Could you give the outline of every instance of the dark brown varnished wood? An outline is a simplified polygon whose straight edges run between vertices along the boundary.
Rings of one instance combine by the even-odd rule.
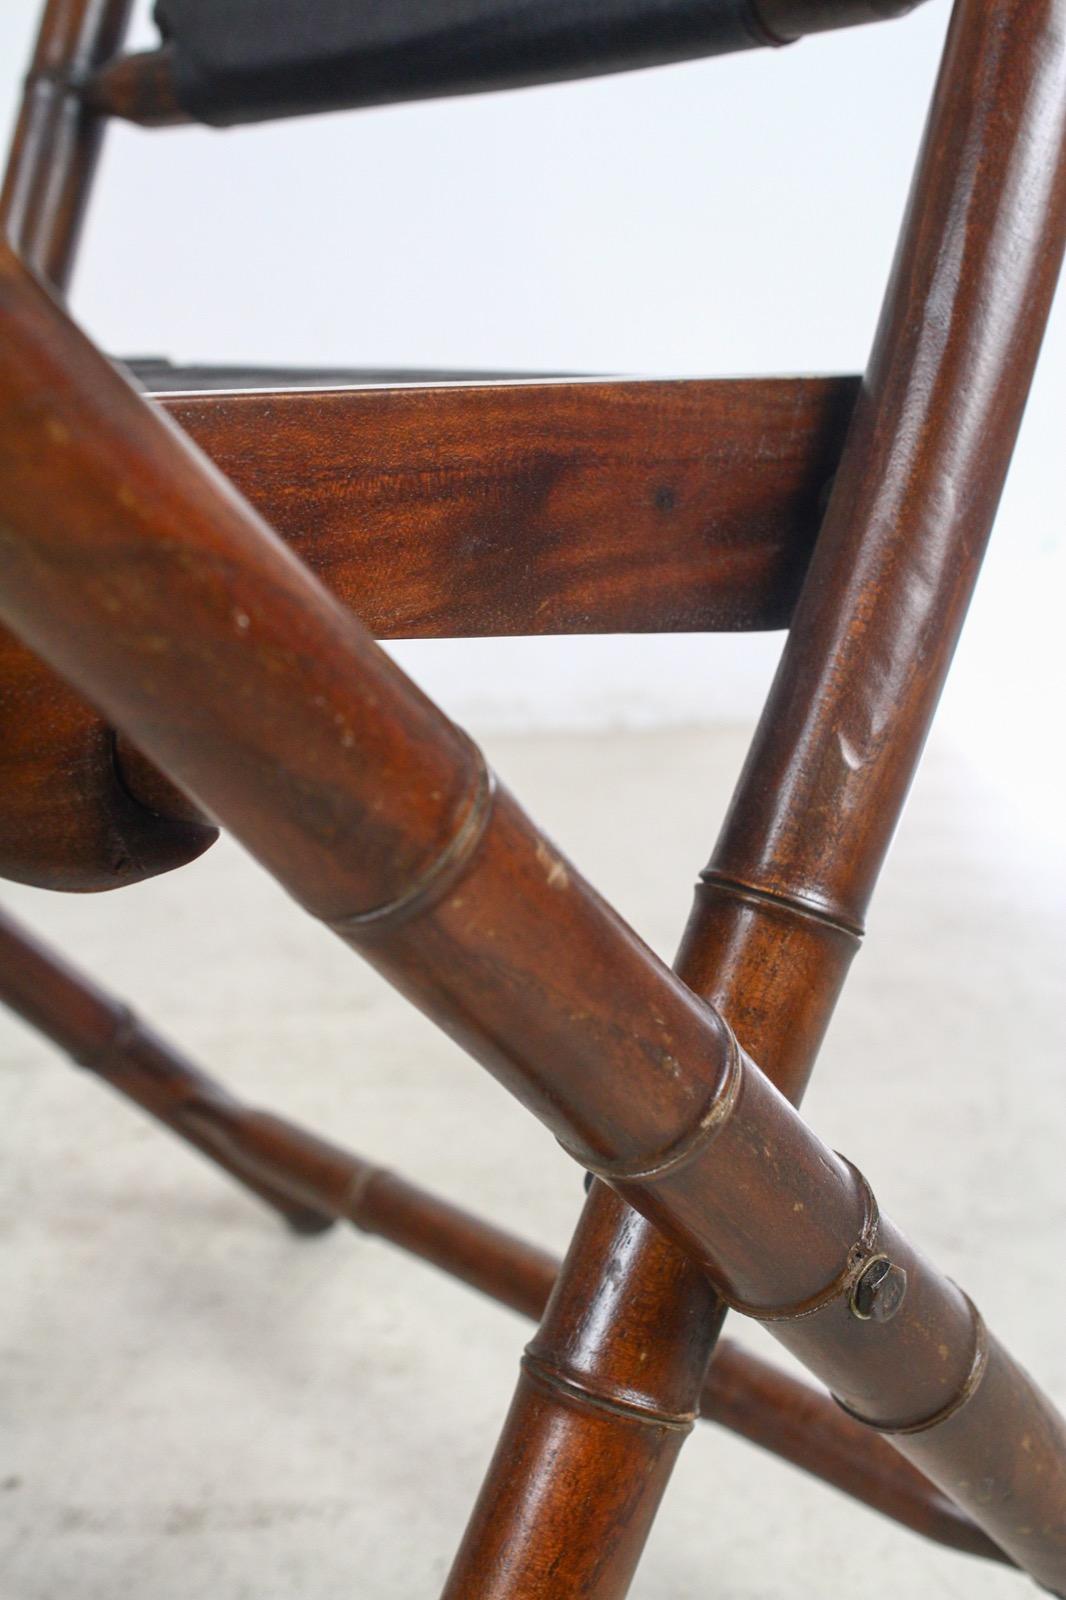
[[[549,1406],[523,1370],[497,1449],[445,1590],[448,1600],[476,1591],[497,1598],[586,1591],[599,1597],[625,1595],[639,1561],[645,1538],[686,1435],[682,1420],[696,1408],[725,1308],[697,1267],[603,1183],[595,1183],[535,1343],[541,1367],[569,1369],[576,1350],[585,1388],[607,1401],[593,1430],[561,1385]],[[745,1040],[761,1049],[771,1077],[798,1099],[855,946],[855,939],[793,919],[743,916],[719,970],[717,992],[707,997],[745,1009]],[[642,1402],[624,1418],[613,1397],[631,1390]],[[690,957],[684,950],[677,971],[684,978]],[[655,1369],[648,1371],[648,1350],[658,1354]],[[674,1419],[669,1429],[659,1425],[664,1411]],[[573,1537],[578,1520],[589,1537]],[[522,1474],[510,1469],[513,1460],[522,1460]],[[619,1503],[618,1485],[626,1485],[626,1499]]]
[[[629,1210],[602,1184],[594,1184],[537,1333],[523,1356],[518,1384],[494,1455],[442,1594],[445,1600],[477,1594],[480,1600],[502,1600],[503,1596],[622,1595],[628,1589],[677,1456],[694,1423],[708,1368],[708,1329],[722,1321],[717,1298],[709,1280],[679,1252],[661,1248],[654,1228]],[[599,1336],[605,1285],[607,1297],[670,1304],[676,1316],[666,1339],[645,1325],[642,1339],[605,1341]],[[588,1500],[588,1483],[594,1483],[595,1502]]]
[[[852,377],[705,381],[585,381],[164,396],[158,401],[294,549],[379,639],[770,629],[789,625],[859,386]]]
[[[240,1126],[248,1113],[233,1097],[145,1025],[128,1006],[109,995],[46,948],[0,908],[0,1001],[52,1040],[80,1066],[94,1074],[231,1173],[286,1219],[299,1232],[313,1232],[329,1226],[333,1216],[305,1203],[281,1182],[263,1176],[241,1158],[239,1145],[226,1144],[225,1131],[232,1122]]]
[[[302,558],[379,638],[785,627],[814,544],[821,495],[835,468],[858,382],[840,378],[660,383],[561,383],[164,396],[158,402],[242,489]],[[216,837],[209,820],[183,797],[22,644],[0,629],[0,874],[47,888],[86,891],[120,887],[189,861]]]
[[[85,893],[133,884],[193,861],[215,840],[218,831],[196,810],[181,815],[179,797],[167,798],[164,820],[136,798],[117,761],[116,736],[87,703],[8,630],[0,627],[0,875],[42,888]]]
[[[163,45],[157,48],[119,57],[95,73],[82,90],[83,102],[96,114],[155,128],[177,126],[187,123],[190,119],[177,100],[174,79],[173,51],[169,46]]]
[[[6,630],[0,629],[0,875],[41,887],[85,892],[135,883],[196,859],[216,836],[216,830],[186,810],[176,826],[140,806],[118,771],[115,736],[83,700]],[[88,73],[116,52],[124,36],[133,0],[47,0],[30,64],[0,195],[0,229],[23,259],[60,290],[68,283],[97,166],[103,130],[103,121],[83,104],[78,92]]]
[[[1052,1587],[1066,1584],[1066,1437],[1061,1422],[997,1344],[988,1344],[990,1384],[974,1384],[975,1312],[884,1220],[875,1225],[867,1193],[853,1171],[826,1149],[740,1051],[724,1022],[656,961],[489,778],[474,748],[417,690],[228,485],[102,358],[10,254],[0,256],[0,307],[13,361],[0,380],[0,605],[8,622],[74,680],[305,903],[443,1025],[554,1131],[584,1166],[597,1168],[705,1267],[724,1296],[765,1319],[854,1409],[878,1424],[921,1424],[906,1449],[954,1484],[961,1502],[1001,1546]],[[858,1321],[848,1308],[853,1276],[881,1243],[909,1273],[910,1291],[892,1322]],[[952,1477],[958,1463],[935,1422],[946,1402],[999,1428],[999,1447],[980,1461],[982,1486],[999,1486],[990,1502]],[[781,1315],[788,1301],[809,1309],[813,1296],[822,1308],[794,1323]],[[999,1383],[1011,1385],[1010,1411],[994,1406]]]
[[[114,55],[123,41],[133,0],[47,0],[27,77],[0,199],[0,229],[27,262],[60,290],[67,286],[100,149],[105,119],[86,103],[81,92],[88,78]]]
[[[863,1189],[853,1173],[837,1167],[837,1189],[826,1183],[831,1161],[766,1093],[763,1080],[743,1063],[735,1073],[725,1064],[694,1143],[682,1145],[689,1165],[667,1154],[653,1172],[646,1167],[634,1172],[632,1160],[639,1142],[634,1126],[627,1127],[619,1105],[610,1092],[604,1100],[588,1082],[562,1081],[542,1066],[543,1057],[535,1028],[532,1046],[519,1036],[521,1023],[530,1014],[518,1003],[510,1036],[489,993],[507,974],[522,987],[529,979],[544,984],[545,969],[529,924],[517,948],[510,930],[502,959],[496,940],[510,905],[500,890],[508,868],[517,866],[518,887],[544,887],[522,870],[524,852],[546,849],[547,859],[538,858],[557,900],[564,895],[584,902],[584,885],[501,797],[493,807],[476,765],[463,767],[461,752],[453,747],[451,768],[444,756],[448,730],[418,717],[415,706],[401,697],[387,707],[410,742],[412,736],[421,747],[406,769],[409,777],[417,773],[427,784],[424,809],[409,805],[402,813],[396,839],[385,839],[381,820],[366,807],[367,794],[356,785],[346,799],[365,824],[380,867],[393,844],[410,849],[408,886],[371,918],[375,928],[369,934],[363,913],[332,918],[344,925],[338,930],[364,948],[384,931],[383,966],[407,979],[421,961],[417,979],[422,1001],[478,1050],[489,1057],[503,1077],[517,1067],[529,1080],[521,1080],[542,1097],[542,1115],[573,1144],[574,1126],[587,1137],[584,1146],[578,1141],[581,1159],[600,1158],[611,1180],[698,1254],[726,1295],[735,1298],[756,1295],[754,1308],[765,1316],[769,1302],[759,1296],[781,1293],[789,1281],[783,1258],[772,1253],[753,1268],[749,1258],[762,1241],[749,1230],[750,1218],[738,1218],[735,1194],[730,1211],[722,1174],[710,1171],[704,1158],[713,1132],[713,1152],[736,1184],[747,1182],[769,1218],[772,1185],[768,1174],[756,1170],[761,1160],[760,1145],[768,1160],[776,1139],[784,1152],[781,1159],[794,1181],[776,1196],[782,1205],[794,1200],[797,1176],[817,1177],[819,1215],[813,1223],[813,1239],[795,1221],[791,1240],[796,1255],[790,1260],[795,1267],[800,1261],[805,1272],[813,1269],[835,1252],[838,1260],[847,1235],[853,1238],[858,1227],[858,1201],[863,1200]],[[923,1418],[922,1438],[917,1448],[922,1456],[933,1463],[942,1481],[951,1483],[965,1497],[974,1493],[974,1472],[983,1475],[982,1489],[1002,1496],[993,1510],[981,1509],[1002,1530],[1014,1549],[1027,1551],[1024,1560],[1060,1587],[1061,1548],[1056,1544],[1062,1521],[1060,1425],[1026,1381],[993,1344],[985,1344],[980,1324],[966,1305],[910,1252],[886,1224],[875,1231],[869,1217],[863,1219],[862,1245],[865,1250],[885,1243],[912,1275],[904,1314],[906,1322],[893,1326],[896,1340],[893,1370],[881,1371],[877,1346],[866,1342],[864,1361],[851,1322],[842,1327],[818,1320],[840,1308],[849,1280],[838,1275],[828,1287],[833,1290],[825,1306],[789,1339],[793,1347],[802,1350],[804,1337],[810,1342],[809,1360],[843,1390],[849,1407],[909,1427],[915,1419],[913,1410],[891,1409],[898,1397],[911,1409],[926,1395],[921,1385],[930,1385],[936,1365],[932,1361],[932,1338],[944,1332],[951,1336],[941,1343],[952,1363],[950,1394],[936,1412]],[[576,984],[568,973],[561,990],[545,985],[541,1005],[556,1003],[566,1015],[557,1038],[559,1064],[581,1077],[581,1067],[594,1068],[593,1052],[582,1053],[582,1039],[588,1040],[589,1014],[572,1009],[590,994],[600,1000],[606,996],[595,957],[609,967],[614,953],[619,957],[620,981],[634,979],[639,992],[643,981],[646,1001],[661,1002],[664,1024],[688,1020],[682,1029],[688,1044],[668,1061],[680,1080],[674,1085],[659,1083],[647,1069],[668,1064],[654,1049],[645,1049],[644,1075],[637,1074],[643,1108],[652,1118],[663,1113],[665,1100],[674,1104],[679,1138],[686,1139],[682,1089],[687,1084],[691,1092],[706,1076],[695,1073],[695,1056],[701,1031],[690,1016],[677,1009],[678,996],[669,984],[653,978],[631,951],[623,959],[622,929],[610,933],[593,907],[589,919],[571,928],[573,948],[566,955],[580,962],[583,958],[590,963]],[[576,1516],[577,1495],[573,1494],[567,1525],[571,1543],[589,1546],[588,1530],[603,1539],[593,1556],[609,1573],[606,1583],[625,1581],[625,1568],[632,1558],[626,1551],[639,1545],[639,1531],[650,1520],[632,1484],[620,1473],[621,1458],[613,1449],[605,1478],[604,1509],[598,1521]],[[600,1369],[618,1381],[617,1351],[604,1340],[602,1353],[571,1339],[569,1365],[555,1363],[556,1350],[566,1346],[568,1323],[564,1313],[569,1295],[572,1310],[578,1305],[565,1278],[557,1298],[562,1310],[555,1320],[549,1315],[525,1377],[541,1381],[540,1398],[549,1402],[544,1411],[545,1427],[559,1418],[558,1397],[569,1378],[577,1370],[584,1380],[593,1380]],[[294,787],[291,796],[295,808],[317,805],[317,816],[300,815],[300,826],[288,834],[290,881],[298,890],[323,892],[317,873],[320,847],[330,830],[331,818],[338,816],[337,799],[330,791],[331,766],[320,739],[309,741],[317,762],[300,796]],[[771,907],[779,921],[805,922],[847,936],[856,930],[848,921],[837,918],[826,904],[794,902],[777,886],[766,892],[759,883],[737,878],[720,869],[709,875],[708,902],[741,906],[749,918],[754,907],[764,925]],[[168,724],[189,712],[163,695],[160,725],[153,728],[149,714],[153,691],[143,657],[150,636],[157,654],[159,641],[164,641],[164,653],[170,653],[166,624],[130,643],[129,660],[136,662],[139,644],[142,681],[142,719],[134,715],[133,727],[145,735],[152,749],[167,748]],[[459,771],[470,783],[470,806],[465,822],[455,807],[451,842],[439,843],[432,802],[442,799],[431,787],[436,776]],[[623,1000],[617,1005],[617,1032],[621,1039],[605,1031],[598,1041],[600,1066],[606,1056],[615,1061],[615,1045],[622,1057],[634,1044],[652,1046],[653,1035],[632,1032],[633,1014]],[[299,629],[276,633],[276,643],[285,647],[265,654],[258,652],[259,694],[271,699],[263,673],[268,664],[284,677],[308,658],[293,650]],[[409,742],[405,752],[402,738],[368,745],[366,727],[360,727],[360,757],[390,781],[399,777],[390,769],[392,756],[409,757],[414,753]],[[222,748],[213,756],[207,748],[212,730],[210,719],[201,719],[190,738],[201,741],[201,758],[206,761],[207,793],[220,792],[214,788],[223,763]],[[654,1288],[652,1303],[661,1303],[671,1298],[661,1290],[671,1257],[647,1254],[638,1276]],[[658,1375],[661,1388],[679,1372],[687,1349],[679,1335],[665,1351],[659,1352],[663,1365]],[[237,808],[242,799],[255,829],[256,802],[247,783],[230,784],[229,797]],[[540,903],[542,927],[566,930],[566,915],[552,918],[552,897]],[[902,1351],[910,1361],[918,1350],[917,1370],[910,1375],[914,1382],[902,1387],[892,1388],[899,1378]],[[1061,76],[1061,17],[1049,53],[1051,77]],[[624,1525],[611,1512],[610,1494],[620,1486],[626,1492]],[[199,647],[208,653],[218,645],[205,613]],[[258,743],[254,734],[242,745],[238,739],[230,759],[239,764]],[[635,1219],[628,1219],[633,1248],[657,1245],[652,1235],[642,1240]],[[467,920],[476,927],[481,916],[482,962],[476,966],[477,940],[470,944]],[[1011,1450],[1012,1429],[1026,1416],[1033,1429]],[[285,798],[289,785],[283,771],[274,816],[285,818]],[[584,1258],[593,1283],[603,1287],[597,1274],[600,1256],[595,1250]],[[708,1034],[702,1048],[723,1068],[713,1037],[720,1046],[723,1036]],[[428,872],[420,878],[414,865],[422,845],[430,849]],[[397,802],[411,797],[401,795],[395,783],[382,783],[381,797]],[[389,686],[376,678],[362,710],[377,710],[377,689]],[[448,900],[448,911],[465,908],[465,917],[450,920],[439,911],[438,895]],[[607,1140],[593,1147],[587,1140],[606,1117]],[[319,640],[327,645],[328,664],[338,667],[343,652],[330,656],[329,644],[338,642],[326,631]],[[963,1374],[963,1331],[971,1333],[971,1362]],[[535,1488],[537,1460],[535,1441],[525,1440]],[[155,475],[154,489],[174,489],[164,469]],[[446,970],[443,949],[448,946],[459,956],[451,971]],[[408,944],[401,930],[406,924],[422,923]],[[114,441],[103,435],[104,450],[112,450],[116,460],[123,454]],[[349,869],[347,838],[340,838],[338,853]],[[240,597],[248,572],[232,585],[234,596]],[[303,622],[315,634],[310,600]],[[226,551],[224,541],[215,550],[234,563],[234,550]],[[601,1028],[610,1014],[606,1004],[597,1012]],[[1037,1446],[1038,1464],[1020,1458]],[[255,689],[256,671],[249,671],[245,686]],[[238,605],[237,615],[250,624],[251,614]],[[817,965],[814,940],[807,941],[811,959]],[[363,656],[363,668],[371,668],[373,657]],[[850,886],[853,888],[862,873],[851,873]],[[599,1406],[597,1421],[607,1414],[608,1407]],[[617,1428],[600,1437],[614,1440]],[[263,807],[264,816],[271,811],[270,798]],[[423,934],[430,959],[420,947]],[[104,702],[110,692],[106,672]],[[275,620],[284,613],[284,596]],[[604,1234],[608,1245],[613,1235],[610,1229]],[[594,1365],[582,1365],[591,1353]],[[114,690],[122,703],[124,689]],[[234,570],[242,566],[238,551]],[[614,1555],[604,1548],[614,1542]],[[817,882],[818,872],[812,870],[811,881]],[[922,1358],[922,1340],[929,1357]],[[595,1430],[586,1426],[587,1440]],[[669,1415],[675,1420],[680,1415],[676,1410]],[[605,1191],[597,1193],[607,1203]]]
[[[926,1479],[897,1452],[851,1418],[822,1393],[754,1356],[726,1337],[717,1341],[700,1399],[700,1416],[715,1422],[885,1514],[939,1543],[994,1560],[1009,1561],[1008,1557],[980,1533],[975,1536],[972,1522],[946,1494],[930,1505]],[[916,1474],[909,1484],[899,1477],[900,1464]]]
[[[791,1100],[801,1097],[863,926],[866,907],[913,774],[973,588],[1026,395],[1062,250],[1062,7],[958,7],[876,347],[829,508],[771,697],[678,955],[678,971],[729,1019],[742,1042]],[[523,1379],[452,1576],[456,1596],[494,1570],[494,1535],[523,1523],[524,1507],[538,1506],[538,1522],[522,1545],[533,1565],[555,1556],[576,1588],[585,1574],[572,1505],[581,1505],[581,1523],[622,1547],[613,1488],[621,1462],[637,1468],[633,1430],[619,1425],[610,1447],[581,1433],[567,1417],[522,1409]],[[633,1219],[615,1202],[615,1230],[597,1255],[593,1222],[583,1218],[576,1237],[590,1236],[589,1254],[573,1251],[597,1336],[596,1366],[613,1376],[624,1361],[635,1381],[642,1351],[653,1338],[673,1346],[680,1371],[691,1371],[691,1283],[668,1270],[666,1242],[642,1241],[658,1269],[646,1272],[653,1293],[616,1293],[610,1276],[616,1250],[633,1249]],[[659,1500],[672,1461],[661,1454],[648,1461],[639,1516]],[[518,1504],[499,1465],[521,1437],[526,1472]],[[513,1579],[492,1590],[505,1600],[537,1594],[512,1555]],[[614,1582],[591,1583],[600,1600],[625,1594],[632,1566]],[[717,1319],[705,1318],[703,1352],[713,1348]],[[551,1491],[563,1479],[568,1500]]]
[[[51,1040],[72,1059],[151,1114],[279,1212],[299,1233],[318,1232],[336,1219],[386,1239],[481,1292],[535,1320],[543,1313],[559,1268],[554,1258],[415,1186],[398,1176],[280,1118],[244,1104],[138,1019],[130,1007],[101,988],[0,910],[0,1000]],[[700,1396],[700,1411],[921,1534],[970,1553],[1001,1561],[1007,1559],[952,1503],[883,1442],[873,1438],[824,1397],[734,1346],[722,1345]]]

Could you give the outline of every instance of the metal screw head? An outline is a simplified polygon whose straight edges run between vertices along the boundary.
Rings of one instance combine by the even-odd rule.
[[[850,1304],[852,1313],[860,1320],[873,1320],[884,1323],[890,1321],[895,1316],[903,1302],[907,1286],[907,1274],[903,1268],[891,1262],[887,1256],[881,1255],[873,1258],[867,1265],[854,1287]]]

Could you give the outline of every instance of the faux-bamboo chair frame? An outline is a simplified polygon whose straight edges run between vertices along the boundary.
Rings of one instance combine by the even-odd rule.
[[[105,114],[168,122],[177,116],[167,58],[119,57],[126,0],[49,0],[5,188],[0,300],[9,358],[0,381],[0,614],[22,642],[3,642],[4,673],[26,715],[12,720],[3,870],[57,888],[106,888],[169,868],[207,848],[217,818],[296,896],[462,1042],[542,1119],[596,1180],[561,1273],[542,1257],[273,1118],[243,1109],[11,927],[0,929],[3,998],[306,1228],[351,1216],[541,1318],[497,1453],[445,1591],[449,1596],[624,1595],[684,1436],[701,1406],[830,1477],[854,1470],[870,1428],[890,1435],[852,1490],[949,1543],[1016,1562],[1057,1593],[1066,1592],[1066,1426],[957,1290],[882,1217],[865,1178],[822,1145],[794,1111],[838,995],[952,655],[1011,454],[1062,255],[1066,213],[1066,2],[1057,0],[958,0],[872,361],[863,381],[810,384],[786,398],[781,383],[572,387],[148,402],[76,329],[44,282],[65,284]],[[578,617],[591,628],[792,624],[781,668],[671,975],[495,784],[479,753],[376,648],[369,634],[572,630]],[[665,499],[671,561],[663,565],[661,524],[630,516],[629,561],[618,575],[600,514],[572,517],[580,560],[560,562],[524,508],[533,578],[489,591],[443,522],[426,571],[405,582],[338,525],[318,576],[196,450],[196,438],[268,514],[277,509],[253,457],[265,410],[297,440],[340,405],[358,418],[369,462],[480,415],[483,452],[516,429],[578,424],[576,462],[625,458],[608,492],[626,510],[665,417],[681,438],[671,470],[692,473],[723,529],[746,530],[739,558],[712,561]],[[732,1351],[708,1365],[728,1305],[760,1319],[832,1389],[840,1412],[810,1399],[811,1435],[795,1428],[796,1392]],[[752,523],[753,475],[707,459],[705,434],[778,434],[773,526]],[[806,11],[844,22],[876,6],[810,3]],[[379,607],[360,624],[344,605],[358,585]],[[778,28],[805,11],[799,0],[766,0]],[[818,488],[836,470],[817,542]],[[304,511],[322,514],[309,481]],[[33,712],[50,707],[49,739]]]

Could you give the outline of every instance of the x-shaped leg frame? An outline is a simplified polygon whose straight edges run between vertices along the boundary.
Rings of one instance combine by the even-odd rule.
[[[378,1236],[537,1322],[543,1315],[559,1270],[557,1260],[402,1178],[278,1116],[243,1103],[142,1021],[132,1010],[0,912],[0,1001],[51,1040],[82,1068],[140,1107],[274,1209],[297,1234],[318,1234],[339,1221]],[[872,1435],[826,1397],[729,1341],[719,1341],[699,1398],[700,1415],[747,1438],[916,1532],[948,1546],[1000,1562],[1009,1560],[961,1510],[883,1441]]]
[[[1062,254],[1066,211],[1066,6],[1060,0],[959,0],[881,326],[776,683],[672,974],[667,972],[496,783],[476,748],[420,694],[229,485],[95,350],[12,250],[0,258],[0,301],[8,359],[0,383],[0,614],[292,892],[494,1073],[598,1181],[523,1367],[513,1409],[445,1593],[456,1596],[623,1595],[698,1400],[725,1307],[757,1317],[826,1384],[853,1420],[884,1433],[1012,1558],[1055,1592],[1066,1592],[1066,1426],[986,1328],[972,1303],[884,1218],[864,1177],[822,1145],[794,1110],[839,991],[953,652],[1013,446]]]

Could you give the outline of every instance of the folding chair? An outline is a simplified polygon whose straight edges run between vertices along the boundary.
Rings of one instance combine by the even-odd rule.
[[[863,379],[271,389],[272,378],[167,371],[120,372],[73,325],[61,303],[105,120],[231,122],[547,81],[765,44],[909,9],[875,0],[561,0],[550,6],[444,0],[379,7],[270,0],[157,0],[161,50],[121,55],[128,0],[48,0],[4,189],[0,297],[6,358],[0,380],[0,602],[4,732],[0,864],[7,877],[69,891],[119,887],[190,861],[226,826],[295,897],[460,1042],[547,1126],[590,1177],[588,1197],[563,1266],[308,1133],[240,1103],[6,919],[0,927],[1,996],[82,1062],[202,1150],[304,1231],[348,1218],[539,1319],[502,1435],[444,1592],[448,1597],[624,1596],[679,1450],[699,1413],[725,1423],[939,1541],[1017,1566],[1066,1595],[1066,1424],[954,1285],[884,1217],[865,1177],[821,1142],[795,1111],[839,993],[960,632],[1018,429],[1063,251],[1066,214],[1066,0],[958,0],[871,361]],[[787,627],[784,657],[671,973],[652,954],[498,785],[477,748],[379,650],[372,637]],[[716,1339],[728,1307],[762,1322],[831,1392],[824,1398]],[[357,505],[330,491],[354,454],[384,470]],[[435,455],[458,473],[446,504],[409,463]],[[539,455],[554,460],[550,522],[525,466]]]

